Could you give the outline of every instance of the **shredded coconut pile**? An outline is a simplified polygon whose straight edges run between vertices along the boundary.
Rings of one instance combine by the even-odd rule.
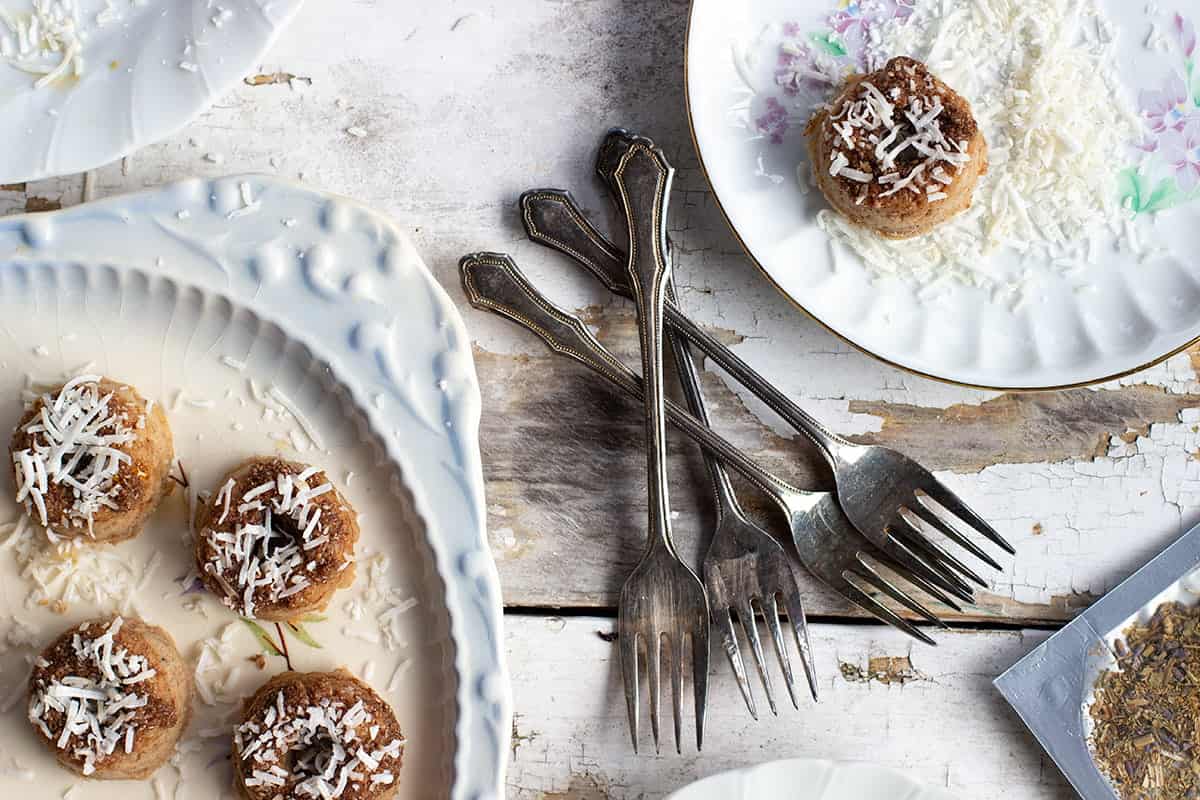
[[[1116,179],[1122,155],[1137,135],[1137,118],[1120,102],[1123,95],[1113,69],[1114,30],[1092,0],[930,0],[916,3],[912,15],[877,24],[868,43],[869,67],[878,67],[896,54],[917,58],[968,100],[989,145],[990,173],[979,181],[971,210],[929,234],[901,242],[888,241],[856,227],[832,211],[821,212],[819,223],[832,237],[858,253],[876,276],[893,275],[927,288],[948,278],[982,288],[1015,306],[1021,301],[1027,271],[1004,275],[988,269],[988,256],[1009,247],[1033,263],[1049,263],[1067,272],[1097,261],[1097,235],[1121,235],[1127,220],[1119,205]]]
[[[69,380],[56,395],[41,395],[39,413],[20,430],[32,438],[32,445],[12,454],[17,482],[17,503],[23,503],[48,528],[61,522],[74,529],[85,528],[92,536],[94,516],[103,508],[116,509],[120,485],[115,481],[121,466],[132,460],[121,448],[136,439],[136,434],[123,417],[110,409],[113,393],[102,393],[99,376],[83,375]],[[65,485],[74,496],[64,520],[48,520],[46,497],[51,485]]]
[[[202,701],[208,706],[229,705],[241,702],[242,697],[234,688],[240,676],[241,668],[237,661],[244,663],[244,659],[238,659],[234,639],[238,631],[242,629],[241,622],[232,622],[225,626],[220,635],[203,639],[198,645],[198,653],[194,670],[195,686]]]
[[[366,551],[362,560],[365,565],[365,587],[359,596],[347,601],[344,607],[351,620],[359,622],[368,614],[374,617],[378,628],[378,633],[369,628],[346,632],[356,638],[382,643],[390,652],[405,648],[409,645],[404,636],[403,616],[418,605],[418,600],[390,584],[387,575],[391,565],[391,558],[382,552],[374,553]]]
[[[93,667],[100,677],[66,676],[39,687],[30,699],[29,718],[59,749],[70,749],[73,755],[84,760],[83,773],[86,777],[95,771],[96,763],[120,748],[127,754],[133,751],[137,729],[134,719],[137,709],[147,706],[148,696],[137,694],[133,687],[155,676],[156,672],[145,657],[131,653],[114,642],[124,621],[118,616],[102,635],[93,640],[75,634],[72,645],[75,656],[83,663]],[[65,715],[61,730],[57,738],[47,723],[47,714],[52,711]],[[39,666],[49,666],[44,661]]]
[[[40,534],[28,517],[22,516],[16,522],[0,525],[0,554],[10,550],[15,557],[21,576],[31,582],[32,588],[24,603],[28,608],[45,607],[57,613],[66,613],[73,605],[81,602],[108,611],[132,612],[135,592],[145,586],[162,557],[153,553],[141,567],[111,548],[96,548],[78,540],[48,539]]]
[[[311,488],[306,481],[320,471],[311,466],[299,474],[281,473],[275,479],[249,490],[236,500],[232,497],[234,482],[231,478],[218,492],[213,501],[213,508],[221,511],[217,525],[224,523],[235,501],[237,514],[257,512],[260,522],[237,524],[232,531],[213,530],[207,534],[214,552],[204,569],[224,582],[233,573],[236,584],[223,600],[241,614],[252,617],[256,606],[255,595],[261,588],[274,600],[281,600],[305,590],[313,583],[306,573],[317,567],[310,552],[329,541],[321,522],[322,509],[311,501],[334,488],[329,482]],[[300,533],[299,539],[277,525],[279,518],[291,519]]]
[[[35,88],[41,88],[67,76],[80,76],[84,69],[80,13],[76,0],[32,0],[30,10],[23,12],[15,11],[0,5],[0,59],[14,67],[37,77]]]
[[[315,705],[287,708],[281,691],[274,706],[268,708],[262,718],[249,720],[234,730],[235,742],[243,760],[253,760],[255,767],[251,776],[244,781],[247,786],[284,787],[293,782],[292,794],[302,797],[323,798],[340,798],[348,787],[363,784],[371,786],[390,785],[395,781],[395,772],[387,768],[387,761],[399,759],[404,739],[395,739],[386,743],[375,742],[379,729],[361,700],[347,710],[342,703],[325,698]],[[290,773],[280,764],[291,755]],[[365,728],[366,738],[359,734]]]

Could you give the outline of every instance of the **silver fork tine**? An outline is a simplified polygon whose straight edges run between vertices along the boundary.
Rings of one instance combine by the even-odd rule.
[[[665,647],[667,651],[671,673],[673,716],[675,740],[677,754],[681,754],[682,700],[683,636],[681,632],[677,632],[665,640]]]
[[[753,719],[757,720],[758,716],[739,646],[731,612],[727,609],[722,612],[714,612],[714,617],[719,616],[721,620],[721,626],[722,648],[725,652],[729,661],[742,696]]]
[[[953,515],[963,521],[1011,555],[1017,554],[1015,548],[996,531],[993,527],[967,506],[949,489],[937,479],[930,476],[930,480],[920,488],[940,505]]]
[[[860,570],[855,573],[862,579],[910,610],[932,623],[944,628],[948,627],[940,619],[924,606],[900,590],[868,564],[860,561]]]
[[[702,750],[706,708],[710,643],[709,621],[707,616],[693,621],[689,638],[691,647],[692,663],[692,676],[696,725],[696,740],[698,752]]]
[[[639,700],[638,639],[637,633],[621,619],[619,623],[618,640],[629,726],[635,755],[638,750],[639,726]]]
[[[954,599],[937,587],[927,581],[922,577],[903,569],[899,563],[889,555],[880,551],[871,554],[871,557],[888,567],[892,571],[914,585],[928,595],[955,611],[961,613],[963,609]]]
[[[918,499],[904,508],[931,527],[940,532],[948,539],[954,542],[994,569],[1002,571],[1002,566],[986,552],[927,507]]]
[[[902,566],[906,574],[911,573],[923,579],[927,583],[935,586],[967,604],[974,604],[974,598],[972,588],[962,577],[947,566],[939,564],[936,560],[939,556],[918,553],[902,538],[893,535],[891,540],[894,546],[886,555]],[[873,545],[873,549],[880,553],[884,553]],[[931,565],[930,558],[935,559]]]
[[[800,653],[811,695],[815,702],[818,698],[818,691],[816,677],[815,659],[813,655],[801,599],[797,587],[793,587],[791,591],[785,594],[784,601],[787,611],[790,625],[793,631],[797,647]]]
[[[778,714],[771,681],[766,666],[764,654],[757,628],[755,613],[748,598],[741,598],[737,607],[738,616],[745,635],[751,647],[753,658],[765,692],[770,710],[774,716]]]
[[[796,693],[793,671],[783,635],[779,615],[776,597],[773,595],[760,599],[764,616],[772,637],[776,654],[780,662],[789,696],[795,708],[799,710],[799,704]]]
[[[988,588],[987,582],[958,559],[930,540],[918,531],[906,520],[898,516],[889,527],[889,533],[894,537],[898,537],[908,545],[910,552],[916,551],[936,560],[941,561],[981,587]]]
[[[660,693],[660,663],[662,646],[661,635],[658,631],[652,631],[646,642],[646,655],[650,720],[653,740],[655,745],[656,753],[660,753],[660,736],[659,715]]]
[[[847,580],[844,585],[839,588],[839,592],[849,598],[882,621],[900,630],[919,641],[932,646],[936,646],[936,641],[880,603]]]

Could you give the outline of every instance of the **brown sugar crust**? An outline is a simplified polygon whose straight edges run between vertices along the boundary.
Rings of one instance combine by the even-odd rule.
[[[66,483],[49,483],[44,498],[49,526],[54,534],[114,544],[137,536],[171,487],[169,475],[174,457],[173,439],[167,418],[160,403],[152,406],[130,385],[103,378],[97,383],[102,394],[112,393],[109,407],[135,435],[135,440],[119,446],[131,459],[121,465],[113,482],[118,489],[114,496],[115,508],[102,507],[94,513],[89,535],[87,519],[73,512],[75,493]],[[41,414],[46,398],[45,394],[30,404],[14,431],[10,442],[10,461],[15,482],[19,485],[17,466],[11,455],[34,446],[40,434],[25,432],[26,426]],[[27,513],[38,522],[42,520],[27,497],[23,504]],[[49,394],[51,401],[59,395],[60,387]]]
[[[84,776],[84,758],[73,751],[80,741],[74,735],[64,749],[55,745],[64,727],[65,715],[50,708],[42,717],[51,734],[49,739],[39,725],[32,725],[35,734],[52,752],[62,766],[84,777],[97,780],[145,780],[171,757],[192,715],[192,677],[171,636],[163,629],[134,618],[124,618],[114,639],[115,649],[122,647],[148,661],[148,666],[157,674],[128,688],[147,697],[147,705],[134,711],[133,721],[136,731],[132,753],[126,753],[122,747],[95,762],[95,773]],[[95,639],[109,629],[115,617],[106,617],[87,621],[64,632],[42,652],[29,680],[30,700],[56,680],[74,676],[101,681],[102,673],[93,661],[79,658],[72,643],[76,634],[86,639]]]
[[[369,749],[404,739],[400,725],[391,707],[372,689],[343,668],[332,672],[284,672],[270,679],[243,704],[240,731],[249,723],[261,730],[267,729],[266,720],[274,716],[271,710],[278,708],[280,693],[286,713],[290,715],[327,702],[340,704],[346,710],[361,701],[370,718],[356,727],[357,737]],[[307,796],[298,795],[295,790],[300,777],[290,773],[296,754],[292,752],[280,754],[279,765],[289,773],[284,786],[246,786],[246,780],[253,777],[254,771],[266,769],[266,765],[242,754],[254,734],[233,737],[234,788],[243,800],[308,800]],[[379,769],[391,772],[394,777],[390,784],[373,784],[368,780],[347,784],[339,800],[388,800],[397,794],[403,751],[381,762]],[[374,738],[369,734],[372,726],[378,726]]]
[[[355,580],[354,550],[360,531],[355,510],[336,488],[313,498],[311,503],[321,510],[319,536],[328,537],[327,541],[303,553],[304,567],[299,572],[311,582],[303,591],[279,598],[269,585],[257,587],[253,594],[254,606],[250,614],[245,607],[244,591],[239,582],[239,564],[215,572],[209,563],[219,558],[215,535],[231,533],[244,526],[264,523],[264,511],[257,509],[238,510],[246,493],[265,483],[276,481],[280,474],[299,475],[308,469],[307,465],[274,457],[255,457],[244,462],[229,473],[214,487],[211,500],[197,510],[195,553],[198,571],[205,586],[235,611],[266,621],[290,621],[324,609],[338,589],[350,586]],[[293,520],[275,514],[276,529],[290,534],[294,542],[301,543],[301,532]],[[329,482],[325,472],[318,471],[305,480],[313,488]],[[255,498],[266,505],[279,498],[278,492],[274,488]],[[222,488],[230,480],[234,481],[227,513]]]
[[[929,72],[922,62],[899,56],[874,73],[851,76],[832,103],[814,115],[805,131],[815,180],[832,207],[853,222],[888,238],[903,239],[921,235],[970,207],[976,183],[988,170],[987,144],[966,100]],[[939,103],[943,110],[935,119],[947,144],[945,150],[965,163],[955,164],[935,160],[911,146],[901,151],[892,163],[886,163],[876,154],[876,144],[892,132],[885,126],[855,129],[851,137],[855,144],[852,149],[843,135],[848,108],[872,95],[864,84],[870,84],[895,107],[895,134],[892,149],[917,133],[912,120],[905,113],[916,99],[923,112]],[[906,176],[926,162],[926,168],[914,182],[919,191],[904,190],[888,194],[894,184],[879,183],[880,176],[895,174]],[[845,156],[847,169],[871,175],[869,183],[830,173],[837,152]],[[947,185],[933,179],[930,174],[938,165],[951,180]],[[927,189],[932,183],[946,198],[930,202]]]

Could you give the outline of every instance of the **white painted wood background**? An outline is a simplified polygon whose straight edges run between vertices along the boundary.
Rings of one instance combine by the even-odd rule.
[[[485,401],[483,442],[492,538],[509,608],[507,639],[518,712],[508,793],[519,800],[627,800],[658,797],[694,779],[728,767],[793,756],[872,760],[902,769],[971,798],[1065,798],[1072,794],[991,687],[991,679],[1044,638],[1021,626],[1054,626],[1114,584],[1196,521],[1195,502],[1200,495],[1200,357],[1187,353],[1117,386],[1032,397],[1001,396],[933,383],[890,369],[847,347],[792,308],[745,260],[716,211],[688,138],[681,81],[686,2],[634,0],[310,0],[257,73],[296,75],[296,80],[240,86],[183,133],[94,173],[90,191],[100,197],[190,176],[252,171],[282,174],[368,202],[400,218],[442,283],[460,300],[473,335]],[[822,702],[754,724],[740,705],[725,664],[715,656],[705,754],[633,756],[628,743],[612,645],[596,635],[611,630],[616,594],[636,555],[644,518],[640,426],[633,409],[507,323],[464,307],[456,260],[471,249],[508,250],[557,301],[579,310],[616,351],[633,355],[632,314],[569,266],[523,240],[513,204],[521,191],[541,184],[572,188],[588,209],[606,209],[591,178],[591,159],[600,135],[611,125],[629,126],[658,139],[679,168],[672,232],[680,258],[677,277],[684,305],[756,367],[842,432],[903,447],[931,465],[1020,548],[972,619],[985,627],[942,635],[939,649],[913,647],[812,584],[805,587],[824,689]],[[707,383],[719,427],[766,462],[818,487],[829,483],[806,449],[738,389],[710,372]],[[699,491],[696,453],[678,444],[672,473],[683,549],[697,563],[712,513]],[[0,189],[0,214],[79,203],[84,181],[76,176]],[[913,672],[903,683],[846,679],[876,656],[910,657]]]

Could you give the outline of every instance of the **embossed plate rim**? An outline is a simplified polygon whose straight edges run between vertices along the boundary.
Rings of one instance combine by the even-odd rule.
[[[735,225],[734,196],[744,193],[714,175],[731,146],[712,144],[736,129],[731,123],[698,120],[697,103],[707,89],[716,92],[715,79],[710,78],[704,86],[698,85],[699,62],[729,57],[732,41],[715,48],[703,47],[696,33],[699,10],[711,16],[725,9],[783,5],[775,0],[744,0],[728,5],[702,0],[691,0],[684,49],[684,88],[690,136],[703,174],[711,187],[718,208],[749,262],[794,306],[846,344],[890,366],[921,377],[969,388],[1002,391],[1044,391],[1094,385],[1126,377],[1169,360],[1200,340],[1200,318],[1192,320],[1185,327],[1156,329],[1144,346],[1134,350],[1090,353],[1086,363],[1054,363],[1058,356],[1052,355],[1048,364],[1036,350],[1038,345],[1078,333],[1068,325],[1052,324],[1054,335],[1037,332],[1033,358],[1020,368],[989,362],[975,354],[969,364],[931,359],[923,346],[906,349],[885,346],[878,333],[860,320],[849,323],[830,314],[828,298],[819,307],[796,291],[796,281],[780,268],[778,253],[765,253],[760,236],[757,248],[750,245],[748,233]],[[922,334],[924,338],[966,341],[979,335],[979,331],[952,331],[943,323]],[[1096,273],[1097,283],[1119,285],[1130,277],[1122,272]],[[1021,329],[1028,336],[1030,324],[1024,319],[1000,326],[989,310],[993,330]],[[1194,258],[1174,252],[1164,262],[1176,268],[1195,262]],[[835,5],[827,0],[816,0],[802,5],[832,11]],[[1146,310],[1134,303],[1134,312],[1151,313],[1164,310],[1153,305]],[[961,312],[973,304],[969,291],[964,291]],[[934,320],[939,309],[930,307],[923,314]],[[1194,289],[1200,279],[1189,271],[1187,276]],[[1121,13],[1138,14],[1141,8],[1130,6]],[[1085,330],[1085,341],[1095,344]],[[1114,3],[1104,5],[1113,14]]]
[[[380,436],[389,458],[398,464],[426,526],[435,569],[444,584],[457,683],[452,798],[502,798],[511,722],[511,694],[504,660],[499,579],[487,545],[483,478],[478,443],[480,396],[466,328],[456,308],[395,222],[362,203],[271,176],[243,175],[210,180],[193,179],[52,212],[0,218],[0,263],[12,260],[121,265],[225,295],[281,328],[332,370]],[[442,324],[405,352],[422,348],[438,378],[427,386],[406,386],[387,373],[383,351],[370,346],[366,322],[390,321],[393,331],[421,321],[416,311],[401,318],[370,298],[385,298],[384,288],[404,289],[404,299],[429,295],[425,310]],[[341,276],[322,273],[333,267],[324,229],[363,237],[377,249],[375,264],[357,264]],[[384,412],[365,401],[377,386],[396,391],[398,400]],[[415,442],[443,445],[435,452],[415,444],[405,451],[387,431],[398,425]],[[421,403],[436,403],[439,430],[417,415]],[[260,290],[268,273],[282,288],[278,298]],[[318,305],[332,291],[339,301]],[[245,211],[246,196],[252,197],[252,211]]]
[[[304,0],[225,0],[222,6],[234,15],[218,26],[213,21],[215,11],[208,0],[169,0],[163,4],[164,15],[155,18],[153,9],[138,12],[151,19],[156,30],[135,36],[104,28],[95,29],[84,43],[85,68],[79,80],[67,88],[52,86],[14,91],[0,107],[5,112],[0,131],[0,185],[22,182],[92,170],[180,131],[241,80],[266,53],[299,10]],[[18,140],[44,140],[45,147],[20,152],[13,144]],[[73,129],[87,132],[72,139],[71,147],[59,155],[59,141]],[[80,12],[87,25],[92,25],[98,8]],[[185,41],[205,43],[185,54]],[[157,27],[169,27],[169,36]],[[243,18],[254,14],[254,23]]]

